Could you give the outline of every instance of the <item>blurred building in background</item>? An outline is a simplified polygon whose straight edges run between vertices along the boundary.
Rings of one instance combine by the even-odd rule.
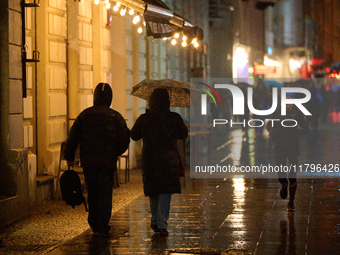
[[[242,81],[252,83],[252,78],[289,78],[294,79],[299,78],[324,77],[334,63],[340,59],[339,41],[340,21],[340,2],[335,0],[209,0],[209,58],[208,76],[215,77],[233,77],[235,82]]]
[[[282,0],[272,7],[267,8],[265,12],[265,51],[264,61],[254,65],[275,66],[275,72],[264,68],[263,76],[269,78],[300,78],[323,77],[326,75],[334,61],[339,61],[340,57],[339,45],[340,41],[340,5],[339,1],[333,0]],[[266,60],[269,64],[264,64]],[[257,75],[262,75],[260,71]]]

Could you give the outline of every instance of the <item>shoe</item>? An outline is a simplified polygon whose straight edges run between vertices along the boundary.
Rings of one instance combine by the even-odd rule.
[[[290,202],[292,201],[288,202],[287,211],[295,211],[295,206],[294,202]]]
[[[286,186],[282,185],[281,186],[279,194],[280,194],[281,199],[286,199],[288,194],[288,183]]]
[[[169,232],[165,229],[159,229],[159,232],[160,236],[168,236]]]
[[[97,227],[93,228],[92,229],[93,234],[99,234],[99,228],[95,228]]]
[[[160,231],[156,224],[151,224],[151,228],[155,233],[159,233]]]

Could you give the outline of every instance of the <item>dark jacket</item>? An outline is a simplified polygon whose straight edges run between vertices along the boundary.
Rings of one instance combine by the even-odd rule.
[[[124,119],[120,113],[110,108],[112,97],[112,91],[110,86],[104,82],[97,85],[94,94],[94,106],[87,108],[79,114],[69,132],[66,145],[64,157],[69,161],[73,161],[78,144],[80,143],[80,151],[81,163],[83,167],[98,168],[103,167],[116,168],[118,156],[125,152],[127,149],[130,141],[129,134],[129,130]]]
[[[185,139],[188,135],[188,130],[183,121],[180,115],[169,110],[169,96],[167,90],[155,90],[151,96],[149,102],[150,112],[143,114],[139,117],[131,130],[131,138],[136,141],[143,138],[142,161],[142,171],[145,196],[151,196],[163,194],[181,193],[179,163],[179,157],[169,137],[161,124],[161,120],[170,134],[175,144],[177,144],[177,139]]]
[[[299,136],[309,133],[309,126],[302,112],[293,104],[293,108],[289,111],[286,112],[286,116],[281,115],[281,109],[279,108],[271,115],[269,119],[279,119],[279,121],[274,121],[274,127],[272,127],[272,122],[270,121],[267,123],[266,128],[269,132],[271,141],[274,146],[296,148],[298,151],[299,143]],[[283,127],[280,122],[285,119],[294,119],[299,124],[295,127]],[[292,121],[286,121],[285,125],[293,126],[295,123]]]

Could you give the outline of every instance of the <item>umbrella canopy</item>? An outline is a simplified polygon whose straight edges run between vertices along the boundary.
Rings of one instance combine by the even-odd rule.
[[[154,90],[158,88],[163,88],[168,90],[170,98],[170,107],[188,107],[192,106],[192,100],[200,96],[200,91],[198,90],[188,82],[181,81],[177,80],[169,79],[146,79],[134,86],[131,95],[138,97],[142,99],[148,100]]]
[[[279,87],[279,88],[283,87],[283,84],[279,82],[272,80],[265,80],[264,83],[267,87],[273,86],[275,87]]]
[[[340,85],[336,85],[332,87],[331,90],[335,92],[336,91],[340,89]]]

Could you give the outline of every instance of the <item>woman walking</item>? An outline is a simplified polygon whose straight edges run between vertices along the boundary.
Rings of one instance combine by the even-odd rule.
[[[151,220],[151,227],[154,232],[166,237],[168,233],[167,229],[170,210],[171,194],[177,193],[181,193],[180,178],[180,171],[179,167],[180,161],[176,146],[177,139],[185,139],[188,135],[188,130],[183,121],[182,117],[178,114],[174,112],[170,112],[170,104],[169,95],[166,89],[155,89],[149,99],[149,111],[138,118],[131,131],[131,138],[136,141],[143,138],[142,161],[142,170],[144,190],[144,194],[150,198]]]

